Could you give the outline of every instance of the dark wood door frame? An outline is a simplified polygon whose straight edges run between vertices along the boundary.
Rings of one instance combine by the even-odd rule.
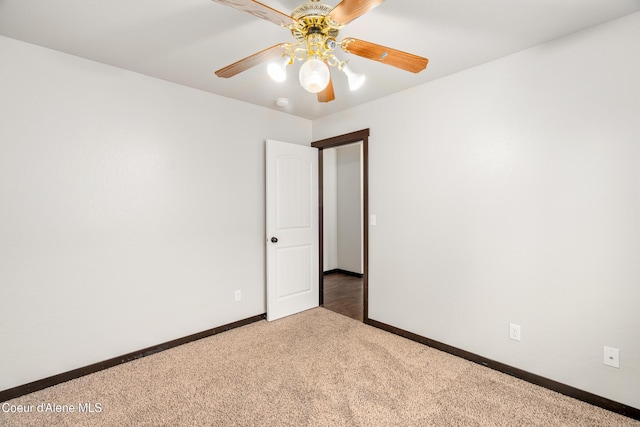
[[[363,317],[364,323],[368,323],[368,219],[369,215],[368,204],[368,140],[370,133],[370,128],[365,129],[334,137],[312,142],[311,147],[318,148],[319,200],[318,204],[319,208],[319,291],[319,303],[321,306],[324,302],[323,269],[323,230],[323,150],[329,148],[333,148],[358,142],[362,142],[363,155],[362,156],[363,184],[363,216],[362,220],[363,228]]]

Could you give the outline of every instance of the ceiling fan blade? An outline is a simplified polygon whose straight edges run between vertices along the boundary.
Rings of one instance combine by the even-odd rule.
[[[333,86],[331,77],[326,88],[322,91],[317,93],[317,96],[318,102],[331,102],[331,101],[335,100],[335,95]]]
[[[425,69],[428,63],[428,59],[415,55],[390,48],[372,43],[352,38],[348,38],[342,41],[341,46],[345,52],[350,53],[396,67],[410,72],[417,73]]]
[[[297,20],[281,12],[259,2],[251,0],[212,0],[221,4],[226,5],[251,14],[259,18],[267,20],[281,26],[287,27],[296,24]]]
[[[329,18],[338,26],[345,25],[372,9],[385,0],[342,0],[329,14]]]
[[[284,49],[282,44],[278,44],[263,50],[257,53],[236,62],[214,72],[219,77],[228,78],[247,70],[257,65],[282,56]]]

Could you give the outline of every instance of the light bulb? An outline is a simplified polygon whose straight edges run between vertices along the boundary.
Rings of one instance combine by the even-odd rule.
[[[346,62],[342,67],[342,71],[347,75],[348,80],[348,84],[351,91],[355,91],[362,86],[366,78],[364,75],[358,74],[352,71]]]
[[[300,83],[305,90],[312,93],[316,93],[320,92],[326,88],[330,80],[330,72],[328,66],[321,60],[315,57],[312,57],[304,63],[300,69],[299,75]]]
[[[277,82],[282,82],[286,80],[286,68],[290,61],[289,58],[285,57],[280,61],[274,62],[269,64],[267,68],[267,72],[272,79]]]

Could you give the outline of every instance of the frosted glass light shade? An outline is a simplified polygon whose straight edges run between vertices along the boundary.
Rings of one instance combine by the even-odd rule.
[[[312,58],[308,60],[301,66],[299,74],[300,83],[303,88],[309,92],[314,93],[320,92],[326,88],[330,80],[330,72],[328,66],[321,60],[316,58]]]

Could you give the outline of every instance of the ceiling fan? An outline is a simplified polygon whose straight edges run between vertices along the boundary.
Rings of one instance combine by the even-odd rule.
[[[339,60],[333,51],[339,46],[345,52],[393,66],[416,74],[426,68],[429,59],[351,37],[338,41],[338,33],[347,24],[375,7],[385,0],[342,0],[337,6],[333,7],[320,3],[320,0],[308,0],[294,9],[290,16],[254,0],[213,0],[218,3],[235,8],[289,29],[296,41],[290,43],[281,43],[268,48],[220,69],[215,72],[218,77],[229,78],[262,63],[272,61],[268,67],[268,72],[272,79],[283,82],[286,78],[286,67],[296,61],[303,61],[299,74],[300,83],[305,90],[317,94],[318,102],[329,102],[335,99],[331,76],[330,67],[334,67],[346,74],[350,89],[355,90],[363,84],[365,77],[352,71],[347,62]]]

